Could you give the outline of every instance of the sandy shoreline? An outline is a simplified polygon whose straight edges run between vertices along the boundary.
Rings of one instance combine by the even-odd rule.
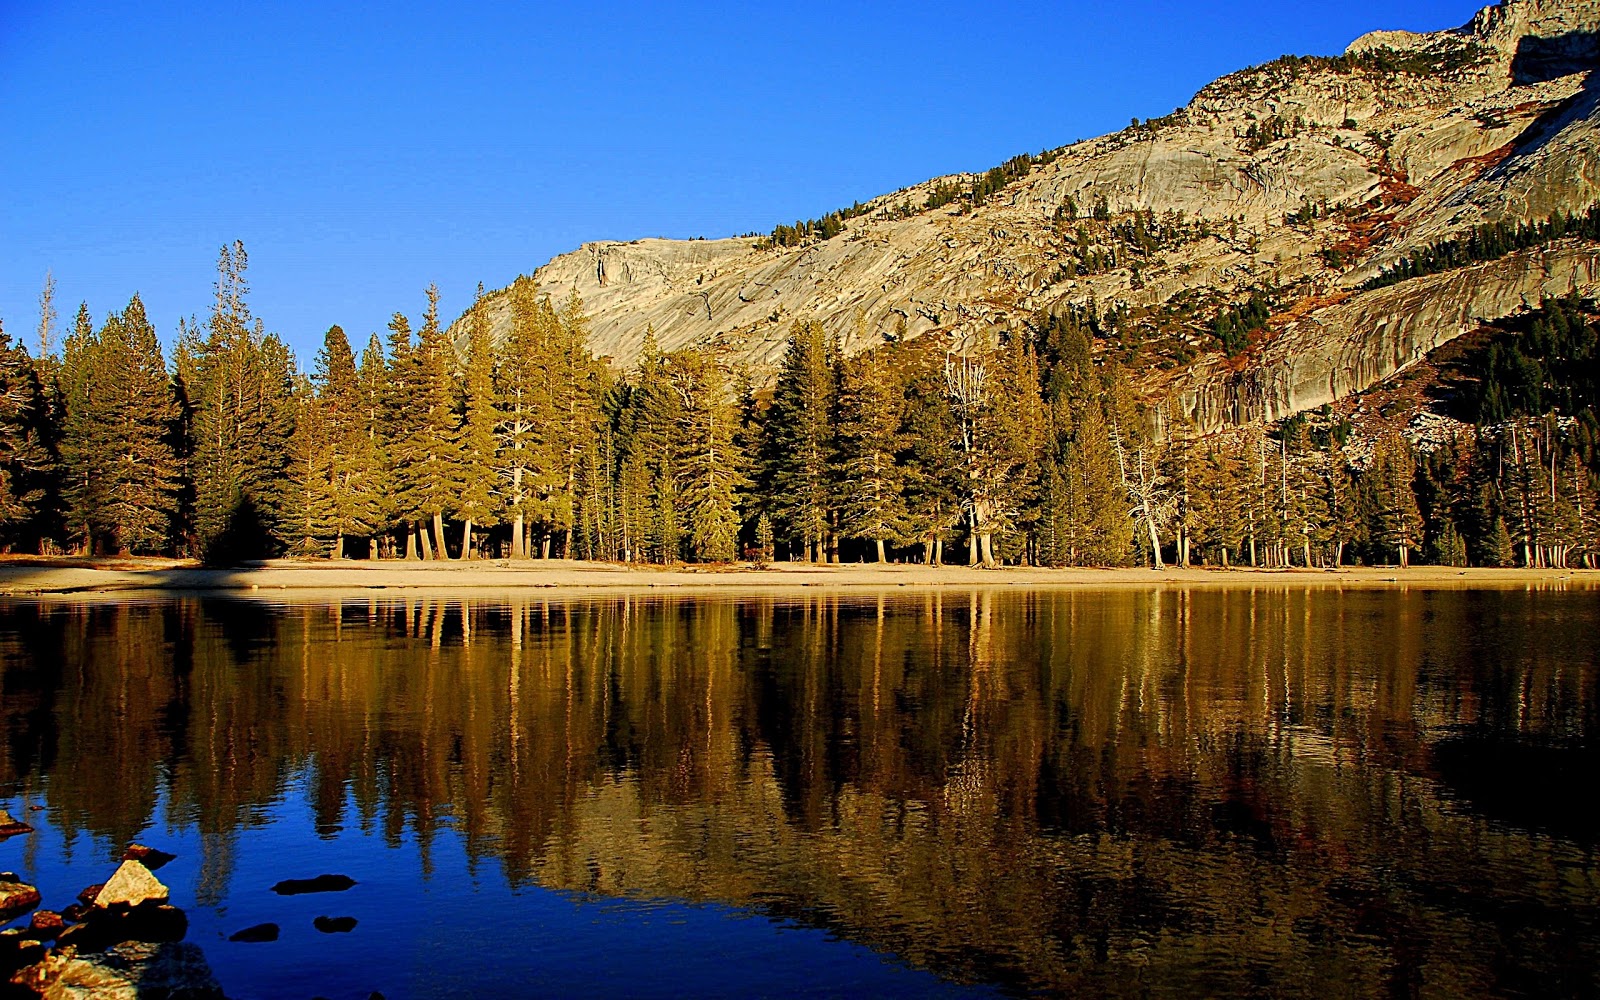
[[[995,570],[898,564],[815,565],[788,563],[762,567],[717,567],[637,568],[605,563],[549,561],[443,563],[279,560],[241,568],[215,569],[172,560],[109,559],[95,560],[10,557],[0,562],[0,597],[151,591],[281,591],[464,590],[729,589],[945,587],[1144,587],[1237,586],[1301,587],[1418,585],[1438,588],[1561,585],[1600,586],[1600,570],[1463,569],[1443,567],[1257,570],[1208,568],[1172,569],[1062,569],[1007,567]]]

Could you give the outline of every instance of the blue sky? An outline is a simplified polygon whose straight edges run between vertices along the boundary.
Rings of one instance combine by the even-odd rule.
[[[655,5],[620,2],[483,6],[471,4],[127,4],[111,10],[76,3],[0,1],[0,318],[9,334],[32,345],[45,269],[54,271],[63,324],[86,299],[97,320],[138,291],[169,343],[179,316],[206,314],[219,246],[239,238],[249,251],[253,310],[308,361],[326,327],[339,322],[358,345],[396,310],[419,314],[428,282],[438,283],[449,318],[468,304],[479,280],[493,289],[586,240],[733,235],[816,214],[942,173],[986,168],[1017,152],[1053,147],[1172,111],[1214,76],[1288,52],[1326,55],[1370,28],[1438,29],[1466,22],[1476,2],[1166,2],[929,4]]]

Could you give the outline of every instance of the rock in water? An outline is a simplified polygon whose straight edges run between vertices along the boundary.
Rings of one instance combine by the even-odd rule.
[[[37,889],[32,886],[12,881],[0,882],[0,923],[7,922],[32,910],[40,904],[41,898]]]
[[[271,923],[265,923],[246,928],[235,933],[229,937],[229,941],[241,943],[261,943],[278,941],[280,934],[279,924]]]
[[[308,893],[345,891],[357,884],[355,880],[343,875],[332,875],[324,874],[311,879],[289,879],[281,881],[272,887],[272,891],[281,895],[295,895]]]
[[[175,859],[176,855],[146,846],[138,844],[131,844],[124,853],[122,860],[127,861],[137,861],[145,865],[150,871],[154,872]]]
[[[341,917],[317,916],[313,922],[313,926],[319,931],[326,933],[348,933],[356,927],[358,922],[356,918],[347,916]]]
[[[7,837],[33,832],[33,828],[28,824],[15,819],[8,811],[0,810],[0,839]]]
[[[131,942],[115,945],[103,953],[86,956],[52,954],[15,981],[41,996],[69,1000],[134,1000],[139,997],[162,997],[171,1000],[224,1000],[223,993],[200,948],[192,944]]]
[[[170,896],[169,890],[140,861],[124,861],[94,899],[93,906],[99,909],[108,909],[112,907],[135,907],[145,903],[166,903]]]
[[[32,915],[28,930],[28,936],[36,940],[47,941],[56,939],[65,929],[65,922],[60,914],[49,910],[39,910]]]

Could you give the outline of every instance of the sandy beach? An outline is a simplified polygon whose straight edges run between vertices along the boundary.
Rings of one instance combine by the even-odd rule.
[[[1349,567],[1336,570],[1222,568],[1112,569],[1009,567],[991,570],[961,566],[930,567],[912,564],[774,564],[766,567],[734,566],[631,567],[608,563],[556,560],[441,562],[277,560],[235,568],[205,568],[191,562],[166,559],[116,558],[91,560],[67,558],[8,557],[0,561],[0,596],[52,595],[168,591],[404,590],[635,589],[639,588],[706,589],[961,587],[1019,586],[1037,588],[1245,586],[1299,587],[1416,585],[1440,588],[1498,586],[1600,585],[1600,571],[1561,569],[1541,570],[1438,567]]]

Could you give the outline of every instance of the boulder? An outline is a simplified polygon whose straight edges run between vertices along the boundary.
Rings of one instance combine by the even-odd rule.
[[[347,933],[354,930],[358,922],[356,918],[347,916],[338,917],[318,916],[313,921],[313,925],[318,931],[329,934],[338,933]]]
[[[31,917],[28,930],[28,936],[36,940],[47,941],[54,940],[65,930],[66,926],[64,919],[59,913],[49,910],[37,910]]]
[[[36,964],[45,957],[45,949],[41,943],[26,936],[19,928],[0,932],[0,983],[3,983],[21,970]]]
[[[91,956],[56,953],[17,976],[12,982],[50,1000],[137,1000],[144,997],[162,997],[171,1000],[226,1000],[224,995],[200,948],[192,944],[127,942]]]
[[[70,945],[80,953],[99,952],[125,942],[141,942],[152,943],[181,941],[187,934],[187,918],[183,911],[170,905],[148,903],[131,909],[90,910],[83,921],[65,929],[56,940],[57,951]]]
[[[148,903],[165,904],[171,896],[168,888],[157,879],[144,864],[134,859],[123,862],[94,898],[92,905],[97,909],[130,908]]]
[[[137,861],[141,863],[152,872],[156,871],[176,858],[176,855],[143,845],[137,844],[131,844],[124,853],[122,860],[127,861]]]
[[[274,923],[264,923],[245,928],[229,936],[229,942],[246,943],[264,943],[278,941],[280,934],[280,926]]]
[[[36,887],[15,881],[0,881],[0,923],[7,922],[33,910],[42,900]]]
[[[33,832],[33,827],[14,818],[8,811],[0,810],[0,839],[12,836]]]
[[[272,891],[280,895],[294,895],[312,893],[346,891],[358,883],[348,876],[323,874],[311,879],[289,879],[281,881],[272,887]]]

